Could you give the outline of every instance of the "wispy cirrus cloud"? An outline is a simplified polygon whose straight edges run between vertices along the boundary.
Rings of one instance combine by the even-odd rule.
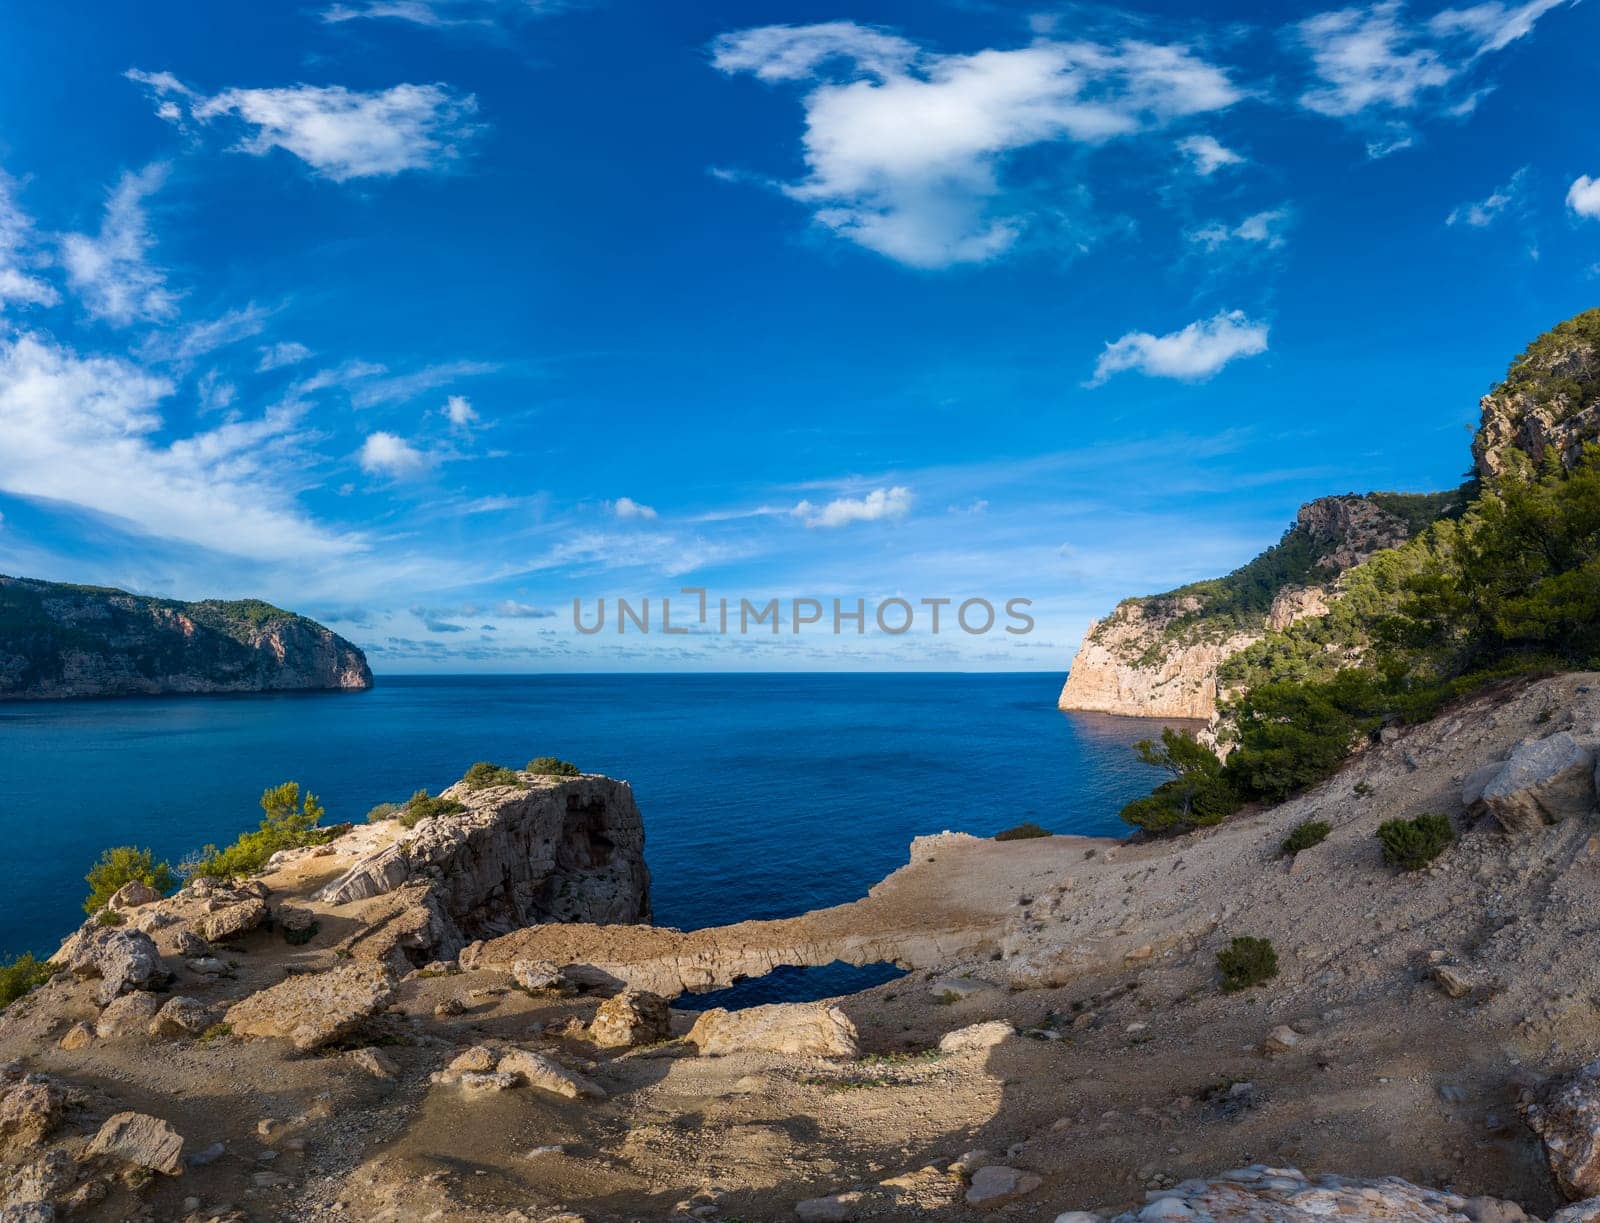
[[[1190,230],[1185,235],[1189,242],[1208,251],[1239,245],[1267,250],[1277,250],[1285,244],[1287,232],[1293,218],[1292,212],[1287,206],[1251,214],[1236,224],[1214,221]]]
[[[16,182],[0,171],[0,311],[12,304],[31,306],[52,306],[58,304],[60,295],[54,286],[38,274],[39,269],[48,263],[48,257],[38,241],[31,218],[24,213],[16,201]]]
[[[1031,146],[1063,141],[1092,147],[1157,128],[1176,118],[1227,109],[1245,96],[1226,71],[1208,62],[1192,46],[1125,40],[1114,43],[1038,41],[1025,47],[949,55],[930,51],[896,34],[846,20],[812,25],[760,27],[727,34],[713,42],[713,65],[726,74],[748,74],[771,84],[803,84],[805,178],[779,186],[786,196],[808,207],[816,224],[851,242],[911,267],[932,268],[988,261],[1010,249],[1030,223],[1029,214],[1007,207],[1003,177],[1008,156]]]
[[[1177,331],[1158,336],[1147,332],[1131,332],[1107,344],[1097,363],[1090,386],[1099,386],[1117,373],[1132,370],[1148,376],[1195,382],[1210,378],[1232,361],[1268,351],[1268,325],[1250,320],[1241,310],[1220,312],[1209,319],[1194,322]]]
[[[1492,225],[1507,211],[1516,207],[1522,200],[1529,168],[1525,166],[1517,171],[1506,184],[1494,190],[1482,200],[1468,202],[1457,206],[1446,216],[1446,225],[1451,226],[1463,225],[1473,228],[1486,228]]]
[[[1315,113],[1360,124],[1374,133],[1368,144],[1369,156],[1381,157],[1415,143],[1412,120],[1417,114],[1468,115],[1493,85],[1472,86],[1473,69],[1484,58],[1529,35],[1542,16],[1574,0],[1532,0],[1518,5],[1492,0],[1462,9],[1446,9],[1425,20],[1412,18],[1401,0],[1381,0],[1317,14],[1294,25],[1290,40],[1307,55],[1313,80],[1298,97],[1299,105]]]
[[[446,170],[462,157],[480,125],[476,122],[477,102],[472,94],[461,94],[442,84],[404,84],[364,93],[341,86],[297,85],[273,88],[230,88],[209,96],[193,90],[170,74],[128,70],[126,77],[145,86],[156,102],[158,116],[190,131],[219,121],[236,125],[241,135],[229,151],[260,156],[282,149],[334,182],[393,176],[410,171]]]
[[[179,295],[168,287],[165,272],[147,260],[154,245],[143,202],[164,184],[169,168],[157,162],[140,171],[125,173],[108,196],[97,234],[71,233],[61,239],[60,258],[70,286],[91,316],[117,327],[169,319],[176,315]]]
[[[459,27],[493,27],[556,14],[580,6],[578,0],[357,0],[353,3],[336,3],[321,12],[322,19],[331,24],[367,20],[393,20],[436,29]]]
[[[81,354],[44,334],[25,332],[0,342],[0,490],[18,496],[74,507],[118,521],[141,535],[198,546],[224,555],[279,562],[344,558],[365,548],[361,537],[320,526],[294,500],[307,439],[293,410],[273,410],[169,441],[157,440],[167,424],[161,408],[176,390],[171,380],[122,358]]]

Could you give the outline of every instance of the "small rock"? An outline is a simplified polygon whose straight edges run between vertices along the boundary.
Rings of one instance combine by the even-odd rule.
[[[12,1077],[9,1073],[0,1089],[0,1149],[26,1150],[39,1145],[59,1121],[65,1104],[64,1094],[54,1082],[41,1075],[29,1074]]]
[[[87,1023],[79,1022],[72,1025],[60,1039],[57,1047],[67,1051],[76,1051],[84,1048],[91,1044],[94,1038],[94,1033]]]
[[[1068,1211],[1057,1215],[1052,1223],[1104,1223],[1103,1217],[1097,1213],[1082,1211]]]
[[[141,881],[135,880],[125,884],[115,892],[107,903],[111,907],[118,910],[130,910],[161,900],[161,893]]]
[[[1015,1034],[1015,1030],[1010,1023],[999,1020],[993,1020],[950,1031],[941,1037],[938,1048],[943,1052],[952,1053],[976,1050],[985,1050],[1001,1044]]]
[[[538,992],[556,989],[563,985],[563,975],[561,969],[552,962],[540,960],[518,960],[513,962],[511,971],[514,980],[519,987],[530,992]]]
[[[1472,991],[1473,983],[1470,978],[1457,969],[1447,964],[1438,964],[1432,969],[1431,976],[1436,985],[1449,997],[1455,999],[1462,998]]]
[[[629,989],[602,1002],[589,1028],[589,1038],[596,1045],[613,1048],[655,1043],[671,1037],[670,1015],[665,999],[654,993]]]
[[[398,1066],[393,1059],[381,1050],[373,1047],[365,1047],[350,1051],[345,1057],[352,1065],[376,1079],[385,1080],[393,1079],[398,1072]]]
[[[457,1081],[462,1090],[470,1097],[489,1095],[518,1087],[522,1083],[517,1075],[507,1072],[470,1072],[462,1073]]]
[[[702,1055],[717,1056],[740,1052],[767,1052],[802,1056],[855,1057],[860,1053],[856,1027],[840,1008],[821,1002],[763,1005],[732,1012],[720,1008],[704,1011],[686,1037],[688,1042],[694,1044]]]
[[[1042,1184],[1042,1178],[1037,1174],[999,1165],[988,1165],[979,1169],[973,1174],[971,1184],[966,1194],[966,1200],[969,1205],[993,1208],[1030,1194]]]
[[[1299,1044],[1301,1037],[1293,1028],[1287,1025],[1280,1025],[1272,1030],[1262,1042],[1262,1050],[1269,1054],[1287,1052]]]
[[[850,1192],[805,1200],[795,1204],[794,1211],[797,1217],[807,1223],[845,1223],[856,1218],[864,1195],[857,1192]]]
[[[459,1016],[465,1013],[468,1009],[465,1003],[460,997],[450,996],[436,1005],[434,1009],[435,1018],[449,1018]]]
[[[219,1140],[205,1147],[186,1156],[184,1160],[185,1164],[191,1167],[198,1167],[207,1166],[223,1156],[226,1152],[226,1145]]]
[[[496,1053],[487,1047],[479,1045],[469,1048],[451,1060],[445,1068],[448,1073],[486,1072],[495,1068]]]

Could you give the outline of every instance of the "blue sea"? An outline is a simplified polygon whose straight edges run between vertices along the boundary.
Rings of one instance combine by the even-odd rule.
[[[330,821],[358,820],[378,801],[403,799],[421,786],[437,793],[479,759],[519,766],[534,755],[555,755],[632,783],[644,817],[656,921],[685,928],[789,915],[854,899],[905,861],[912,837],[949,828],[985,835],[1030,820],[1062,833],[1119,834],[1118,807],[1159,780],[1129,749],[1152,731],[1149,722],[1056,711],[1060,674],[734,675],[382,676],[370,692],[0,704],[0,823],[8,858],[0,927],[0,953],[49,952],[82,919],[83,875],[103,847],[119,844],[146,846],[175,862],[207,842],[225,843],[259,819],[258,797],[266,786],[295,779],[322,798]],[[837,991],[871,981],[873,971],[833,969],[770,978],[751,999]]]

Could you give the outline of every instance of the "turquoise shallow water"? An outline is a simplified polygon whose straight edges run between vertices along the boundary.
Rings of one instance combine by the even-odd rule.
[[[1060,713],[1053,708],[1061,676],[1037,675],[821,675],[382,677],[371,692],[0,705],[0,824],[9,853],[0,925],[0,952],[47,951],[81,919],[82,876],[101,848],[113,844],[147,845],[175,861],[207,841],[224,843],[260,817],[255,803],[264,786],[295,778],[322,797],[331,820],[360,819],[374,803],[448,785],[478,758],[516,765],[548,753],[632,782],[644,815],[657,921],[686,928],[792,914],[853,899],[904,861],[911,837],[950,828],[985,834],[1031,819],[1056,832],[1120,833],[1116,810],[1155,780],[1128,748],[1152,729],[1142,721]]]

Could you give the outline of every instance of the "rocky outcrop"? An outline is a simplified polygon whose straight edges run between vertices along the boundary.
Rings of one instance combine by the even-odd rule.
[[[204,601],[191,603],[133,595],[119,590],[0,576],[0,700],[331,689],[371,688],[373,676],[360,649],[313,621],[259,601]]]
[[[1481,423],[1472,444],[1476,473],[1488,482],[1498,478],[1513,463],[1528,459],[1536,469],[1552,458],[1570,468],[1586,444],[1600,438],[1600,312],[1597,308],[1560,324],[1532,344],[1512,365],[1505,381],[1480,401]]]
[[[1320,498],[1301,507],[1294,525],[1272,549],[1227,577],[1154,596],[1124,600],[1107,619],[1090,624],[1058,700],[1059,709],[1174,719],[1211,719],[1219,699],[1218,671],[1224,661],[1262,639],[1270,631],[1281,631],[1301,619],[1325,615],[1338,595],[1337,576],[1381,551],[1404,542],[1416,531],[1416,518],[1395,512],[1409,499],[1392,495],[1348,495]]]
[[[1328,1175],[1312,1180],[1297,1169],[1254,1164],[1211,1179],[1188,1179],[1169,1189],[1152,1192],[1146,1205],[1117,1215],[1110,1223],[1153,1223],[1158,1220],[1211,1220],[1221,1223],[1303,1223],[1334,1218],[1392,1221],[1396,1223],[1462,1223],[1467,1219],[1525,1219],[1520,1204],[1484,1198],[1470,1199],[1451,1193],[1420,1187],[1395,1176],[1373,1180]]]
[[[1596,792],[1596,740],[1589,736],[1581,738],[1566,730],[1519,745],[1505,763],[1473,772],[1463,785],[1462,804],[1470,811],[1486,809],[1507,832],[1532,833],[1569,818],[1581,818],[1594,812]]]
[[[1600,1062],[1591,1062],[1569,1074],[1552,1077],[1536,1089],[1524,1093],[1518,1104],[1525,1120],[1541,1140],[1552,1177],[1569,1200],[1600,1196]]]
[[[89,1144],[88,1153],[93,1156],[108,1156],[138,1168],[173,1176],[181,1174],[184,1140],[166,1121],[141,1113],[129,1111],[117,1114],[107,1119]]]
[[[388,1004],[394,995],[395,981],[384,966],[376,964],[351,964],[320,973],[291,977],[277,985],[258,992],[231,1006],[225,1021],[236,1035],[288,1039],[297,1050],[315,1050],[349,1033]]]
[[[522,774],[518,785],[473,790],[463,782],[442,792],[463,805],[464,812],[424,820],[403,840],[373,849],[317,894],[317,901],[337,907],[409,889],[412,905],[427,904],[435,918],[425,936],[432,942],[415,950],[449,958],[465,943],[548,922],[631,923],[649,921],[649,874],[645,865],[643,821],[627,783],[597,776],[558,779]]]

